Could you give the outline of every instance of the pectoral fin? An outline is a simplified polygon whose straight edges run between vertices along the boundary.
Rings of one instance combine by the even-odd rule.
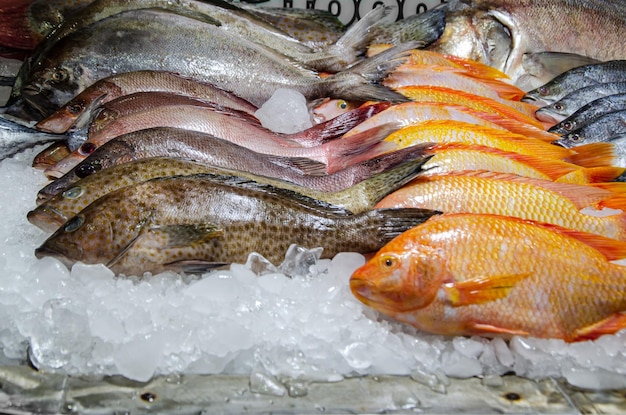
[[[524,274],[517,274],[511,275],[486,277],[470,279],[465,281],[444,284],[444,291],[447,299],[453,307],[465,306],[484,303],[494,301],[506,297],[515,284],[531,275],[528,273]]]
[[[491,333],[501,335],[508,335],[515,336],[513,335],[525,336],[529,336],[529,333],[525,331],[508,329],[491,325],[478,323],[471,326],[472,329],[482,333]]]
[[[589,326],[581,328],[575,332],[573,341],[593,340],[605,334],[613,334],[622,329],[626,328],[626,314],[618,313]]]

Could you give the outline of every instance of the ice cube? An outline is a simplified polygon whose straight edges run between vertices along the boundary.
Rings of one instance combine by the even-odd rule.
[[[275,132],[284,133],[288,134],[298,132],[309,128],[313,125],[307,105],[306,97],[298,91],[286,88],[278,88],[270,98],[255,112],[255,116],[260,120],[263,126]]]

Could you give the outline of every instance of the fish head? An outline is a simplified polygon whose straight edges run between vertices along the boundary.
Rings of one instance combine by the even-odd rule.
[[[27,213],[27,218],[30,223],[47,232],[54,232],[66,223],[68,219],[65,214],[50,204],[44,204]]]
[[[312,111],[315,122],[318,123],[324,122],[337,117],[338,116],[354,109],[359,106],[355,103],[349,102],[342,99],[333,99],[325,98],[324,101],[315,107],[314,107]]]
[[[350,281],[350,288],[353,293],[361,302],[383,313],[390,314],[401,312],[408,312],[426,307],[434,301],[445,277],[445,266],[441,256],[424,245],[417,249],[399,250],[382,249],[371,259],[352,274]],[[397,241],[392,241],[391,246]]]
[[[550,81],[534,89],[527,92],[521,100],[521,101],[531,103],[538,106],[544,107],[554,103],[557,99],[556,97],[563,96],[564,85],[558,82]]]
[[[52,166],[49,167],[44,170],[45,175],[52,178],[60,178],[71,170],[93,153],[97,149],[97,145],[88,140],[82,144],[74,151]],[[87,166],[84,171],[84,173],[95,171],[95,169],[91,169]],[[83,177],[88,175],[90,174],[83,174]],[[93,167],[97,164],[91,164]],[[100,163],[96,165],[100,166]]]
[[[572,132],[564,135],[559,139],[552,142],[554,144],[567,148],[571,148],[600,141],[601,140],[595,140],[589,137],[588,137],[579,130],[576,130]]]
[[[79,94],[53,113],[36,124],[36,128],[42,131],[54,133],[64,133],[74,126],[78,128],[82,127],[82,124],[87,124],[90,118],[90,114],[98,107],[107,96],[107,92],[102,83],[98,83]]]
[[[123,200],[123,196],[112,193],[97,201],[97,203],[93,203],[71,218],[58,229],[34,252],[38,258],[50,256],[58,259],[69,268],[76,262],[81,262],[89,264],[101,263],[108,264],[123,254],[127,248],[133,243],[142,229],[141,224],[145,215],[140,205]],[[139,222],[135,223],[136,218]]]
[[[543,107],[539,108],[535,113],[536,118],[541,121],[547,123],[556,124],[564,120],[567,116],[570,110],[565,102],[558,101]]]

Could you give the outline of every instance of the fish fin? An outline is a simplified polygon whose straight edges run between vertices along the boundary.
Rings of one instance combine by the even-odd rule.
[[[617,313],[605,319],[591,325],[582,328],[575,331],[573,338],[574,341],[594,340],[603,335],[608,334],[613,334],[620,330],[626,328],[626,314],[622,313]]]
[[[400,128],[396,123],[385,123],[371,128],[360,133],[345,137],[327,144],[337,145],[336,152],[333,152],[333,156],[328,162],[327,170],[328,174],[334,173],[352,165],[361,163],[397,149],[397,144],[389,141],[383,141],[387,136]]]
[[[198,260],[184,260],[182,261],[177,261],[168,263],[162,265],[166,268],[174,272],[182,272],[188,274],[200,274],[223,267],[230,265],[230,263],[222,262],[213,262]]]
[[[576,239],[597,250],[610,261],[612,261],[626,258],[626,242],[606,237],[596,234],[564,228],[557,225],[533,222],[537,225]]]
[[[613,193],[613,196],[607,198],[598,203],[598,207],[601,208],[605,207],[615,209],[620,209],[626,212],[626,183],[622,182],[604,182],[600,183],[592,183],[591,186],[607,190]]]
[[[139,218],[138,225],[139,230],[134,238],[125,246],[120,250],[116,256],[107,262],[106,267],[110,268],[120,261],[133,246],[139,241],[140,241],[145,234],[147,229],[149,228],[147,225],[151,220],[155,212],[150,211],[145,218]]]
[[[561,74],[575,67],[599,63],[600,61],[589,57],[573,53],[557,52],[546,52],[524,53],[522,61],[522,65],[526,71],[532,75],[540,75],[540,72],[544,72],[553,77]],[[541,71],[533,71],[533,67],[538,67]]]
[[[305,130],[297,133],[286,135],[286,138],[298,143],[304,147],[311,147],[323,144],[331,140],[336,139],[372,116],[388,108],[391,104],[387,102],[373,104],[368,106],[363,106],[339,115],[336,117]]]
[[[458,282],[444,284],[444,291],[446,298],[452,307],[466,306],[494,301],[504,298],[508,295],[511,289],[520,281],[532,275],[528,273],[519,274],[499,276],[481,277]]]
[[[479,111],[467,109],[465,111],[498,125],[514,133],[533,138],[549,143],[554,141],[560,137],[555,134],[550,133],[534,125],[519,121],[520,120],[504,117],[500,114],[487,113],[483,111]]]
[[[475,323],[468,327],[472,330],[475,330],[482,333],[491,333],[501,335],[505,335],[516,336],[514,335],[523,336],[529,336],[531,333],[521,330],[515,330],[503,328],[488,324]]]
[[[459,65],[465,69],[469,75],[476,78],[485,79],[505,80],[510,78],[507,74],[495,68],[480,62],[452,55],[444,54],[443,57],[457,65]]]
[[[223,237],[225,231],[212,224],[200,223],[196,224],[183,224],[159,226],[154,226],[149,229],[150,234],[161,236],[166,238],[166,243],[162,246],[165,248],[174,248],[187,246],[204,243],[210,240]]]
[[[442,9],[431,9],[425,12],[414,14],[392,23],[377,25],[379,26],[373,28],[375,36],[371,44],[385,43],[398,44],[410,41],[418,41],[425,46],[437,40],[443,32],[445,27],[445,11]]]
[[[279,166],[289,168],[298,171],[299,173],[314,176],[322,176],[327,175],[327,164],[304,157],[286,157],[267,155],[268,161]]]
[[[593,167],[616,166],[617,158],[614,144],[607,142],[599,142],[578,146],[573,148],[574,152],[567,160],[583,167]]]
[[[612,166],[603,166],[599,167],[581,167],[558,177],[555,181],[565,183],[579,183],[577,184],[591,183],[595,184],[599,183],[608,182],[616,178],[625,172],[626,172],[626,169]]]
[[[470,76],[463,74],[464,76],[469,77],[475,79],[496,91],[496,92],[501,98],[514,101],[519,101],[525,95],[525,91],[514,85],[497,79],[478,78]]]
[[[383,241],[384,243],[388,242],[405,231],[422,223],[431,217],[443,213],[438,211],[418,208],[384,208],[369,210],[359,215],[367,216],[374,220],[378,234],[378,240]]]
[[[408,102],[408,98],[397,92],[380,84],[389,73],[409,58],[412,49],[419,47],[419,42],[407,42],[388,49],[370,58],[365,59],[340,72],[329,77],[323,81],[326,85],[328,95],[334,98],[357,101],[388,101],[393,103]]]

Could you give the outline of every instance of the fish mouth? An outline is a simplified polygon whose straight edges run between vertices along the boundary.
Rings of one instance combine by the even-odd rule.
[[[64,224],[68,220],[61,212],[54,208],[49,206],[41,206],[27,213],[27,220],[32,224],[47,232],[54,232]]]
[[[52,257],[58,260],[64,264],[69,270],[76,261],[72,260],[62,253],[44,244],[40,247],[35,250],[35,254],[36,258],[41,259],[48,257]]]
[[[544,109],[540,109],[535,112],[535,117],[539,120],[543,122],[550,123],[554,125],[562,121],[565,117],[559,114],[556,114],[550,111]]]

